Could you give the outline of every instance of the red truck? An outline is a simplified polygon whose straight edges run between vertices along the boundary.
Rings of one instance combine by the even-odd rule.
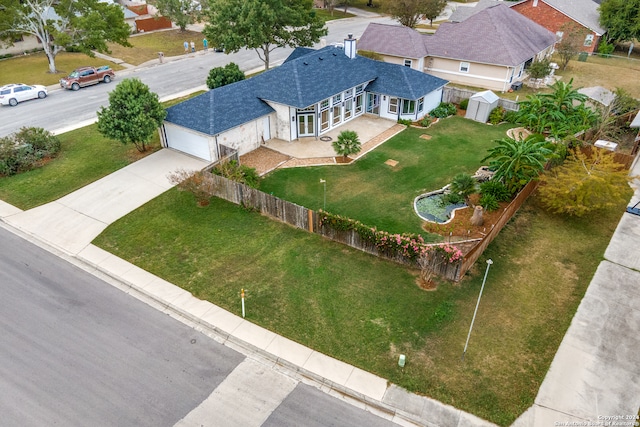
[[[66,89],[77,90],[81,87],[87,86],[99,83],[101,82],[108,83],[115,78],[115,72],[108,66],[102,66],[97,68],[91,67],[82,67],[75,70],[65,78],[60,79],[60,86]]]

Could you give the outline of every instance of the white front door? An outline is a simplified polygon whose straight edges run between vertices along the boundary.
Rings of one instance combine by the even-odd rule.
[[[309,114],[298,114],[298,137],[315,136],[315,129],[314,125],[315,113]]]

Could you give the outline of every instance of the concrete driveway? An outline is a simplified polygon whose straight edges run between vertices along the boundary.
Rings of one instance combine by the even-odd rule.
[[[57,200],[30,210],[17,212],[4,217],[7,223],[28,233],[36,235],[50,244],[75,256],[110,224],[156,197],[172,187],[166,175],[180,168],[187,170],[200,170],[206,166],[207,162],[170,149],[163,149]]]

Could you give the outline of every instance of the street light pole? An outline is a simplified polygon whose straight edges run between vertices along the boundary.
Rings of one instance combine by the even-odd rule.
[[[473,326],[476,316],[480,302],[483,291],[487,277],[489,269],[493,262],[490,258],[487,261],[487,266],[479,295],[475,309],[470,327],[464,348],[462,356],[463,362],[466,353],[469,341]]]
[[[326,180],[322,179],[320,179],[320,183],[322,183],[324,188],[323,195],[323,210],[326,210]]]

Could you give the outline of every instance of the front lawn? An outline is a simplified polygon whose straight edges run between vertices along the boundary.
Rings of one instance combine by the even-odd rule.
[[[53,201],[109,174],[158,149],[159,145],[159,136],[155,136],[147,153],[139,153],[133,145],[125,145],[119,142],[104,138],[97,130],[97,123],[89,126],[62,134],[58,136],[61,142],[61,148],[58,156],[42,167],[12,176],[0,177],[0,199],[17,207],[24,210]]]
[[[110,56],[120,59],[129,64],[136,65],[158,58],[158,52],[163,52],[165,57],[177,56],[185,54],[183,43],[193,41],[198,51],[202,51],[203,47],[202,41],[204,37],[202,33],[188,30],[182,31],[175,29],[176,30],[158,31],[130,36],[128,40],[133,47],[126,47],[113,43],[108,45],[111,52]],[[213,55],[212,45],[209,51]]]
[[[216,198],[208,208],[197,208],[193,195],[173,189],[111,225],[93,243],[240,316],[239,289],[247,289],[247,318],[253,322],[314,349],[381,376],[412,391],[426,395],[506,427],[532,403],[561,340],[610,239],[624,206],[593,218],[577,220],[547,214],[539,209],[533,199],[506,228],[484,254],[494,260],[464,363],[460,359],[486,264],[484,257],[460,284],[442,283],[434,293],[421,290],[416,284],[416,272],[283,224]],[[398,355],[407,355],[406,368],[397,367]],[[363,203],[367,195],[351,194]]]
[[[410,128],[385,143],[351,165],[280,169],[271,173],[261,181],[260,189],[300,205],[316,210],[324,208],[324,188],[319,179],[326,179],[326,210],[332,213],[348,216],[370,226],[393,233],[424,233],[421,227],[422,220],[415,214],[413,207],[414,198],[425,192],[436,190],[449,183],[456,174],[463,172],[472,174],[482,165],[481,161],[487,154],[487,150],[495,145],[494,140],[506,137],[506,130],[514,125],[491,126],[456,117],[449,117],[426,129]],[[393,167],[384,163],[391,158],[399,162]],[[430,139],[419,138],[424,134],[430,135]]]
[[[28,55],[20,56],[16,56],[11,58],[0,60],[0,86],[11,83],[40,84],[45,86],[58,84],[59,80],[78,67],[91,65],[92,66],[110,65],[115,71],[125,68],[105,60],[97,58],[92,58],[82,53],[75,53],[61,52],[56,57],[56,67],[60,72],[56,74],[49,73],[48,62],[46,55],[41,52]]]

